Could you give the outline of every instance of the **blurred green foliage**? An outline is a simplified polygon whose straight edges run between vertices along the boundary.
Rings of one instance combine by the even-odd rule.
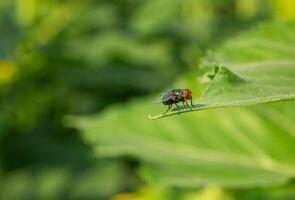
[[[177,189],[158,189],[156,185],[148,186],[135,172],[141,161],[127,156],[111,159],[93,156],[92,147],[85,142],[78,130],[65,126],[64,120],[67,115],[89,115],[94,113],[113,112],[106,108],[118,104],[113,109],[129,106],[130,99],[158,92],[174,84],[177,79],[182,86],[188,76],[190,80],[202,73],[198,66],[202,56],[210,49],[215,49],[227,39],[247,29],[260,22],[273,18],[286,20],[295,19],[287,1],[277,1],[273,4],[266,0],[186,0],[182,1],[168,0],[96,0],[0,0],[0,7],[0,181],[0,199],[108,199],[112,198],[123,199],[156,199],[155,195],[160,199],[206,199],[208,194],[217,195],[216,199],[227,199],[235,196],[232,191],[224,191],[220,188],[207,189],[196,191]],[[246,198],[249,191],[234,191],[240,196]],[[195,94],[199,94],[203,85],[193,86]],[[119,192],[135,192],[121,196],[113,196]],[[257,191],[263,195],[273,193]],[[123,125],[120,121],[112,126]],[[140,190],[136,188],[149,188]]]

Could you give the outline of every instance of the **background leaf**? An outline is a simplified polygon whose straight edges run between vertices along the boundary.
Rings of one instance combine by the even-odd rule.
[[[120,156],[127,155],[141,161],[139,173],[145,180],[154,184],[160,184],[185,187],[195,187],[210,184],[215,184],[227,187],[245,187],[279,185],[285,183],[295,176],[295,150],[294,146],[295,138],[294,133],[295,127],[292,101],[276,105],[258,106],[247,109],[222,109],[205,111],[172,117],[164,120],[149,121],[144,114],[155,110],[154,106],[147,102],[138,102],[129,103],[123,107],[113,107],[102,115],[75,119],[70,122],[83,131],[85,140],[94,145],[99,156]],[[220,68],[213,81],[201,99],[213,106],[220,102],[224,105],[244,105],[246,101],[251,102],[257,96],[266,100],[272,95],[277,96],[292,93],[292,75],[295,75],[295,67],[287,65],[275,65],[269,68],[259,62],[251,67],[238,67],[235,72],[230,72],[225,68]],[[289,38],[293,25],[286,25],[269,24],[257,29],[257,37],[273,32],[275,38],[277,32],[273,30],[284,27]],[[252,45],[247,52],[246,47],[237,55],[231,59],[232,63],[247,61],[242,52],[249,54],[257,49],[256,45]],[[247,66],[259,57],[265,63],[268,58],[262,51],[260,56],[255,54],[255,58],[248,57]],[[231,50],[230,46],[226,46],[222,54],[227,55],[240,49]],[[244,103],[236,104],[232,101],[226,104],[230,99],[226,94]],[[264,50],[273,51],[276,55],[280,54],[280,50],[270,49],[266,46]],[[270,80],[272,76],[278,77],[274,85]],[[230,73],[244,74],[241,79]],[[249,35],[255,37],[255,31],[251,31]],[[292,62],[289,56],[283,58]],[[232,83],[238,81],[238,86]],[[262,91],[257,87],[262,86]]]

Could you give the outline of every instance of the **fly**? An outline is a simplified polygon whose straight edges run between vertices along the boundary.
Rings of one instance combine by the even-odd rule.
[[[188,89],[172,89],[172,90],[166,93],[159,99],[158,99],[157,103],[163,103],[163,104],[168,106],[168,108],[163,114],[167,113],[172,107],[174,103],[178,109],[180,108],[177,103],[182,102],[184,107],[189,107],[188,101],[190,100],[190,103],[192,107],[194,107],[192,103],[192,92]]]

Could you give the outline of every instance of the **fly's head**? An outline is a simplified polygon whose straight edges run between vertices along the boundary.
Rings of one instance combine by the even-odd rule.
[[[191,100],[192,98],[192,93],[189,89],[185,89],[182,91],[182,95],[185,100]]]

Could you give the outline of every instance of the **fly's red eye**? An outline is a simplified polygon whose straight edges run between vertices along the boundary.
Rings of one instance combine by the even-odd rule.
[[[183,97],[186,99],[191,99],[191,91],[187,89],[183,91]]]

